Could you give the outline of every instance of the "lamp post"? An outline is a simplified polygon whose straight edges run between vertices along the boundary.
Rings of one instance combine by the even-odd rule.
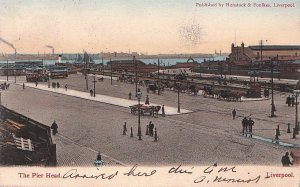
[[[93,79],[94,86],[94,90],[93,95],[95,98],[95,89],[96,77],[95,72],[94,74],[94,81]]]
[[[135,66],[135,78],[136,90],[136,94],[135,94],[137,98],[137,93],[138,91],[137,86],[138,82],[137,73],[137,68],[138,70],[137,66],[137,62],[135,58],[135,56],[133,56],[133,63]]]
[[[48,72],[48,88],[50,88],[50,82],[51,72]]]
[[[111,74],[110,72],[111,78],[111,86],[112,84],[112,73],[113,69],[112,66],[113,64],[110,57],[110,63],[111,71],[110,69]]]
[[[271,116],[269,117],[275,117],[275,111],[274,96],[274,84],[273,82],[274,74],[273,70],[274,72],[274,67],[273,60],[275,59],[272,59],[271,62],[271,86],[272,94],[271,92],[272,97],[271,102]],[[278,59],[278,56],[277,57]]]
[[[142,94],[142,93],[139,88],[137,93],[138,103],[138,134],[139,140],[143,140],[141,138],[141,133],[140,118],[140,101]]]
[[[294,94],[296,103],[295,108],[296,113],[295,114],[295,130],[296,132],[299,131],[298,116],[298,104],[297,99],[300,93],[300,90],[294,90],[293,93]]]
[[[178,93],[178,108],[177,112],[180,113],[180,96],[179,98],[180,94],[180,82],[178,81],[177,83],[176,81]]]
[[[8,73],[9,75],[8,68],[8,60],[7,61],[6,72],[7,78],[7,82],[8,80]]]
[[[158,95],[160,95],[160,78],[159,80],[160,76],[159,78],[160,74],[160,71],[159,73],[160,69],[160,62],[158,57],[158,78],[157,76],[158,80],[157,82],[158,84]]]
[[[16,70],[14,68],[14,83],[16,83]]]

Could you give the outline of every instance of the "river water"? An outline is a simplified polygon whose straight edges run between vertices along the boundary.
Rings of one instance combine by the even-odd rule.
[[[188,59],[186,58],[162,58],[164,59],[160,59],[160,65],[162,66],[166,65],[164,66],[174,65],[179,62],[187,62]],[[204,61],[204,59],[209,60],[225,60],[227,56],[218,56],[211,58],[196,57],[193,59],[199,63],[200,63]],[[158,60],[159,59],[138,59],[137,57],[137,60],[141,60],[143,62],[147,64],[157,64]],[[54,65],[57,60],[44,60],[44,65]],[[72,63],[75,61],[71,60],[62,60],[63,63]],[[98,64],[102,63],[102,60],[100,59],[96,59],[98,60],[94,60],[96,64]],[[0,61],[0,64],[6,64],[7,62],[7,61]],[[110,60],[104,59],[103,62],[105,64]],[[9,62],[7,63],[12,63],[15,61],[8,61]],[[117,59],[113,59],[111,60],[115,60]],[[33,60],[31,61],[35,61],[37,60]],[[30,60],[25,60],[28,61]],[[127,60],[126,58],[125,60]]]

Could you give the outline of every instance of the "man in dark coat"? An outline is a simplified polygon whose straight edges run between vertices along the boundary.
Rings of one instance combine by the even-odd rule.
[[[58,130],[58,124],[57,126],[56,121],[54,121],[51,126],[52,131],[53,129],[53,135],[54,135],[59,132],[58,131],[57,128]]]
[[[292,108],[295,104],[295,99],[293,95],[291,98],[291,102]]]
[[[93,96],[93,90],[91,88],[90,92],[90,95]]]
[[[154,125],[151,120],[149,123],[149,134],[152,138],[153,137],[153,133]]]
[[[249,133],[251,134],[248,136],[252,138],[252,127],[254,126],[254,122],[250,117],[248,121]]]
[[[236,114],[236,110],[234,108],[232,112],[233,119],[235,119]]]
[[[290,108],[291,102],[291,97],[289,95],[286,100],[286,105],[287,103]]]
[[[247,137],[247,125],[248,121],[246,117],[244,117],[242,121],[243,132],[242,130],[243,136],[245,133]]]
[[[165,112],[164,105],[162,105],[162,116],[165,117]]]
[[[289,154],[290,153],[286,152],[285,156],[282,157],[281,161],[283,166],[288,167],[291,165],[293,165],[290,160],[289,158]]]
[[[149,102],[149,95],[147,95],[146,98],[145,104],[147,105],[151,104]]]

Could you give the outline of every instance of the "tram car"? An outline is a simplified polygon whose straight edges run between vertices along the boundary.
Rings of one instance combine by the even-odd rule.
[[[26,81],[29,82],[47,82],[49,79],[48,75],[43,68],[27,68],[25,72],[26,77]]]

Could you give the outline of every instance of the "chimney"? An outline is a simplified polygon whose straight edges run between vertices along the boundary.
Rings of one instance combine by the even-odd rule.
[[[59,55],[58,59],[58,63],[62,63],[62,55]]]
[[[244,52],[244,43],[243,41],[241,45],[242,49],[243,54]]]
[[[233,53],[234,47],[234,43],[232,43],[231,46],[231,53]]]

